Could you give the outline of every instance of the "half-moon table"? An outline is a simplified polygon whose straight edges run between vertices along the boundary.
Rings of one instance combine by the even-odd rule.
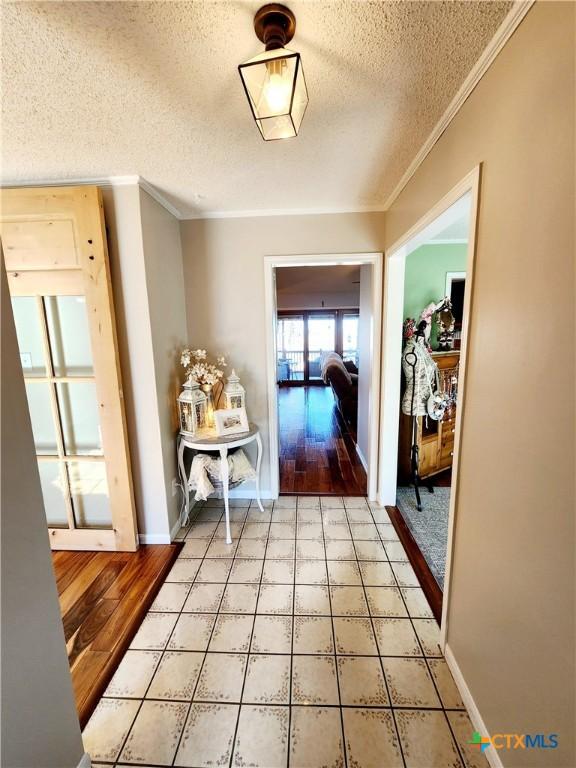
[[[186,513],[189,513],[190,490],[189,483],[190,478],[186,474],[184,462],[184,452],[186,448],[198,451],[219,451],[221,459],[221,475],[223,490],[226,524],[226,544],[232,543],[229,516],[229,471],[227,458],[229,450],[248,444],[255,441],[257,445],[256,480],[256,495],[259,508],[264,512],[260,497],[260,471],[262,456],[262,442],[258,427],[250,422],[248,431],[228,436],[218,436],[212,430],[201,433],[191,438],[180,433],[178,441],[178,462],[180,475],[184,488],[186,508]]]

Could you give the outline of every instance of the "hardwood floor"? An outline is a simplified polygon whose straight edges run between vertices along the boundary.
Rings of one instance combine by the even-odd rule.
[[[107,685],[178,554],[182,544],[143,546],[135,553],[57,551],[52,554],[76,702],[81,728],[85,725]]]
[[[340,495],[366,495],[367,489],[366,473],[356,452],[355,437],[345,424],[336,407],[333,394],[329,387],[315,386],[279,387],[280,471],[280,493]]]

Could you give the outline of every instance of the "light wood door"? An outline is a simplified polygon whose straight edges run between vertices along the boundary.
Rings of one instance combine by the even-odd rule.
[[[9,282],[52,549],[135,551],[138,545],[135,510],[103,210],[100,189],[92,186],[8,189],[1,192],[0,234]]]

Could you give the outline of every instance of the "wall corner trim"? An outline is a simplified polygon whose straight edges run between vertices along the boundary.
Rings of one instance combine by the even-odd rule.
[[[410,164],[402,177],[384,204],[383,208],[386,212],[391,207],[466,101],[489,68],[496,57],[522,21],[536,0],[515,0],[513,6],[471,70],[440,119]]]
[[[92,763],[90,755],[88,753],[84,753],[84,754],[78,764],[77,768],[92,768]]]
[[[475,730],[485,737],[489,733],[478,708],[451,649],[447,643],[444,649],[444,656],[469,715],[470,719]],[[497,751],[491,744],[484,753],[491,768],[504,768],[503,764]]]
[[[358,456],[365,471],[368,472],[368,465],[366,460],[358,444],[356,444],[355,447],[356,452]]]

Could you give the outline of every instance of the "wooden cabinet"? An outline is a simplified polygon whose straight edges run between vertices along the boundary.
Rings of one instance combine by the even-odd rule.
[[[419,447],[419,472],[422,479],[451,468],[453,459],[456,407],[454,406],[445,413],[444,419],[440,422],[424,417],[418,417],[417,443]],[[411,418],[402,413],[400,413],[399,436],[398,479],[400,483],[406,484],[410,479],[411,422]],[[439,369],[441,385],[445,379],[452,380],[451,386],[457,387],[459,356],[459,351],[455,350],[448,352],[436,352],[431,354]],[[403,391],[406,384],[403,380]]]

